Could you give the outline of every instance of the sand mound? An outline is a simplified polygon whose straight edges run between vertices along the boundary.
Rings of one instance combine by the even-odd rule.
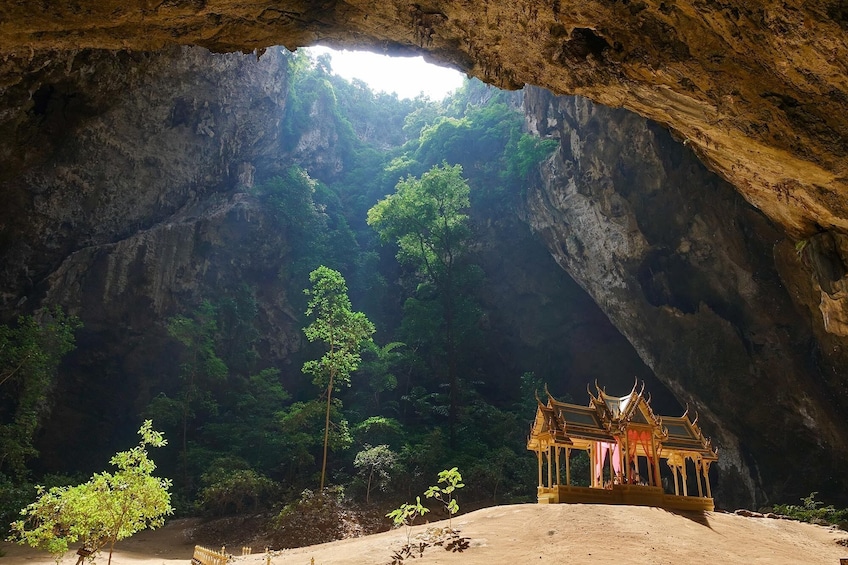
[[[458,563],[466,565],[506,564],[510,565],[580,563],[628,565],[633,564],[672,565],[692,563],[729,564],[817,564],[838,565],[840,557],[848,558],[848,548],[836,542],[848,539],[848,533],[836,529],[791,521],[720,513],[686,514],[645,507],[586,505],[541,505],[530,504],[487,508],[457,517],[452,522],[471,543],[465,551],[453,553],[438,547],[426,548],[423,558],[406,561],[423,565]],[[402,529],[359,538],[276,552],[272,556],[272,565],[309,565],[312,558],[316,565],[375,565],[389,562],[392,551],[400,548],[406,541],[406,532]],[[115,565],[166,565],[177,561],[184,564],[191,558],[193,521],[177,520],[160,530],[141,533],[121,544],[113,559]],[[50,556],[3,543],[6,557],[0,559],[3,565],[49,565]],[[264,563],[264,555],[235,558],[235,565],[260,565]],[[446,521],[412,528],[412,539],[424,535],[428,528],[446,527]],[[74,564],[69,555],[65,563]],[[105,555],[97,563],[105,563]]]

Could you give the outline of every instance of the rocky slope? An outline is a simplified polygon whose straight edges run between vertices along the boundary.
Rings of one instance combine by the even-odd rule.
[[[811,301],[802,281],[810,250],[795,251],[790,239],[775,225],[740,198],[729,185],[705,170],[690,151],[673,141],[666,131],[628,112],[601,107],[583,98],[556,97],[533,87],[524,95],[530,126],[543,135],[559,138],[562,147],[544,168],[545,185],[528,195],[528,223],[543,237],[554,257],[590,294],[633,345],[654,374],[701,415],[700,422],[717,443],[721,453],[720,499],[741,499],[754,506],[765,501],[755,484],[767,485],[766,498],[787,496],[812,483],[842,491],[838,471],[848,460],[848,430],[843,426],[848,409],[845,382],[838,376],[845,361],[844,345],[833,343],[810,310]]]
[[[287,148],[281,125],[287,94],[286,64],[279,49],[257,62],[253,55],[213,55],[201,48],[178,47],[153,54],[138,55],[86,52],[43,60],[40,72],[6,93],[2,118],[4,170],[0,184],[9,204],[0,211],[2,319],[54,303],[81,317],[86,327],[78,334],[78,347],[63,372],[52,422],[41,439],[42,463],[48,469],[82,468],[108,457],[118,434],[137,425],[138,416],[161,384],[174,377],[165,361],[174,354],[165,338],[164,319],[195,308],[202,299],[224,295],[248,281],[256,288],[265,349],[282,358],[299,346],[300,335],[284,291],[273,283],[257,284],[289,262],[285,234],[269,226],[270,220],[248,190],[258,178],[277,173],[295,149]],[[36,106],[19,102],[32,93]]]

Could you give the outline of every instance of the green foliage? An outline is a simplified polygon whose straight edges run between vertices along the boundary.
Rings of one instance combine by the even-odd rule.
[[[26,462],[38,454],[32,443],[41,421],[49,409],[49,393],[53,385],[59,363],[63,356],[74,349],[74,332],[82,326],[78,318],[66,315],[60,308],[50,311],[42,312],[38,318],[27,316],[19,317],[14,327],[0,325],[0,422],[0,474],[6,474],[17,480],[23,480],[27,474]]]
[[[187,489],[191,488],[188,458],[190,426],[198,414],[218,414],[218,405],[212,392],[215,385],[226,381],[229,370],[226,364],[217,354],[215,348],[218,328],[216,307],[210,301],[203,301],[190,317],[178,315],[168,319],[167,330],[169,335],[183,345],[182,360],[180,372],[180,386],[174,398],[170,397],[163,393],[153,399],[147,409],[148,414],[171,425],[179,425],[181,444],[182,487]]]
[[[325,344],[326,350],[323,356],[316,360],[310,360],[303,364],[303,372],[313,376],[313,383],[325,389],[327,398],[322,466],[320,488],[323,492],[325,481],[331,410],[331,401],[334,384],[343,385],[350,385],[350,374],[357,369],[361,360],[360,351],[362,342],[370,340],[375,328],[363,313],[352,311],[345,281],[339,272],[321,265],[309,275],[313,288],[304,290],[309,299],[306,315],[316,317],[304,330],[307,338],[310,342],[320,341]]]
[[[443,504],[448,513],[449,519],[448,533],[453,534],[451,518],[460,509],[453,493],[457,490],[465,486],[462,482],[462,478],[456,466],[451,469],[441,471],[438,475],[438,485],[428,487],[424,494],[428,498],[434,498]],[[389,512],[385,515],[392,519],[394,527],[406,526],[407,544],[403,553],[395,553],[393,562],[403,562],[403,556],[412,557],[410,550],[410,540],[411,526],[415,519],[430,511],[421,502],[420,496],[416,496],[415,504],[404,503],[399,507]],[[419,545],[419,557],[423,552],[425,545]],[[442,482],[445,486],[440,486]]]
[[[430,486],[425,492],[426,498],[434,498],[442,503],[447,511],[449,516],[449,529],[452,530],[451,517],[459,511],[459,506],[453,492],[465,486],[462,482],[462,477],[457,467],[453,468],[439,472],[438,479],[439,484],[444,483],[444,486],[436,485]]]
[[[310,298],[305,315],[316,317],[303,331],[310,342],[320,341],[326,345],[326,351],[320,359],[307,361],[303,366],[303,372],[313,376],[313,384],[331,391],[333,386],[350,385],[350,374],[357,369],[361,360],[360,347],[362,342],[369,340],[376,329],[362,312],[353,312],[347,293],[347,287],[344,279],[339,272],[322,265],[310,274],[311,289],[303,291]]]
[[[359,370],[363,383],[360,395],[365,397],[366,408],[372,412],[379,412],[383,406],[381,400],[384,394],[395,390],[398,382],[395,373],[396,366],[402,361],[403,357],[399,349],[406,345],[400,342],[392,342],[380,347],[373,342],[366,342],[362,350],[362,363]]]
[[[199,506],[202,512],[208,515],[221,516],[241,513],[247,511],[255,512],[260,509],[267,508],[278,497],[280,489],[279,485],[267,477],[251,469],[232,469],[218,468],[204,475],[203,480],[207,484],[199,493]]]
[[[315,399],[304,402],[295,402],[279,413],[283,457],[288,467],[287,479],[292,481],[308,472],[316,463],[316,456],[323,445],[323,436],[326,405],[321,400]],[[344,451],[352,445],[352,439],[347,419],[343,416],[341,400],[334,398],[331,403],[330,419],[331,423],[327,437],[328,447],[333,451]]]
[[[443,356],[437,350],[432,352],[435,359],[442,357],[446,369],[449,391],[448,412],[451,441],[453,445],[458,414],[459,379],[458,370],[458,342],[468,334],[461,331],[463,325],[469,328],[473,325],[463,313],[475,311],[465,307],[469,303],[459,295],[471,267],[460,262],[469,250],[471,233],[466,210],[469,206],[469,186],[462,176],[462,166],[450,166],[444,162],[441,167],[436,166],[417,179],[411,176],[399,182],[395,193],[380,201],[368,211],[368,224],[375,228],[384,242],[395,242],[398,247],[397,257],[400,262],[414,267],[425,283],[418,286],[418,301],[408,302],[404,309],[408,318],[430,325],[426,332],[432,344],[443,345]],[[419,305],[418,312],[428,314],[409,316],[409,309]]]
[[[110,547],[109,563],[115,542],[130,536],[140,530],[162,526],[165,516],[171,512],[169,488],[170,480],[157,478],[152,475],[157,466],[148,457],[146,446],[161,447],[167,443],[162,434],[153,430],[151,420],[146,420],[138,432],[142,439],[137,446],[128,451],[119,452],[109,461],[119,469],[113,473],[106,472],[94,474],[88,482],[74,487],[54,487],[47,491],[39,487],[39,499],[22,510],[22,519],[12,524],[13,535],[19,543],[47,551],[59,557],[67,551],[70,543],[81,542],[83,550],[95,555],[109,543]]]
[[[386,514],[386,516],[392,519],[394,527],[398,528],[405,525],[407,536],[407,545],[410,541],[410,529],[412,524],[417,517],[422,516],[430,510],[423,506],[421,502],[420,496],[416,496],[416,500],[415,504],[404,503],[396,509]]]
[[[4,475],[0,474],[0,539],[4,539],[9,532],[9,526],[20,514],[20,509],[27,505],[33,498],[37,492],[34,484],[29,482],[15,481]]]
[[[823,502],[815,500],[816,492],[811,492],[810,495],[801,499],[803,505],[774,505],[774,511],[775,513],[787,516],[797,520],[824,525],[837,524],[845,530],[848,525],[848,509],[837,509],[831,505],[825,506]]]
[[[388,481],[397,462],[397,455],[385,444],[372,447],[366,443],[361,451],[356,454],[354,461],[354,465],[363,477],[367,477],[366,498],[366,503],[370,503],[370,495],[373,485],[381,490],[385,490]]]
[[[381,416],[371,416],[354,426],[354,433],[358,441],[364,444],[379,444],[394,445],[399,444],[404,435],[403,428],[399,421],[393,418]]]
[[[410,264],[436,284],[446,284],[453,272],[453,266],[467,248],[470,233],[466,211],[469,206],[469,186],[462,176],[462,166],[450,166],[445,163],[441,166],[435,166],[418,179],[411,176],[397,184],[396,193],[383,199],[368,211],[368,224],[375,228],[384,242],[395,242],[398,246],[398,260],[402,263]]]
[[[524,179],[529,176],[533,168],[550,155],[559,145],[558,141],[551,139],[544,140],[527,134],[522,134],[520,137],[514,150],[508,152],[508,163],[507,174],[511,174],[520,179]]]

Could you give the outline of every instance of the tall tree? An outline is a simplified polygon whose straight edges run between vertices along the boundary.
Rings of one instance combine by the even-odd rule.
[[[462,166],[444,163],[431,169],[418,178],[410,176],[397,184],[395,193],[378,202],[368,213],[368,224],[375,228],[384,242],[393,241],[398,245],[397,260],[414,267],[423,278],[434,286],[441,302],[449,395],[449,424],[451,445],[454,444],[458,409],[457,310],[461,260],[469,249],[471,235],[468,215],[464,213],[469,207],[469,185],[462,176]]]
[[[309,342],[322,341],[328,349],[320,359],[307,361],[303,366],[302,371],[313,376],[313,383],[326,389],[327,396],[320,489],[323,493],[325,480],[332,394],[334,385],[350,385],[350,374],[357,369],[361,360],[360,349],[362,342],[370,340],[375,328],[363,313],[352,311],[345,280],[339,272],[322,265],[310,273],[311,288],[304,291],[309,298],[306,315],[316,317],[304,330]]]

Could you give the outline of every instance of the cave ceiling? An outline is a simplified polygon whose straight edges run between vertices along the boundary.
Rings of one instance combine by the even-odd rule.
[[[534,83],[558,94],[580,94],[605,105],[627,108],[667,126],[707,164],[735,186],[746,198],[799,240],[821,231],[845,232],[848,227],[848,33],[848,4],[845,0],[768,2],[707,0],[682,2],[625,0],[615,1],[515,0],[406,2],[397,0],[316,2],[277,0],[52,0],[48,2],[7,2],[0,5],[0,89],[15,83],[16,77],[28,72],[27,62],[52,51],[91,48],[115,50],[153,50],[174,44],[196,44],[214,51],[258,51],[275,44],[291,49],[320,42],[337,47],[362,47],[391,54],[425,54],[431,61],[449,65],[508,90]]]

